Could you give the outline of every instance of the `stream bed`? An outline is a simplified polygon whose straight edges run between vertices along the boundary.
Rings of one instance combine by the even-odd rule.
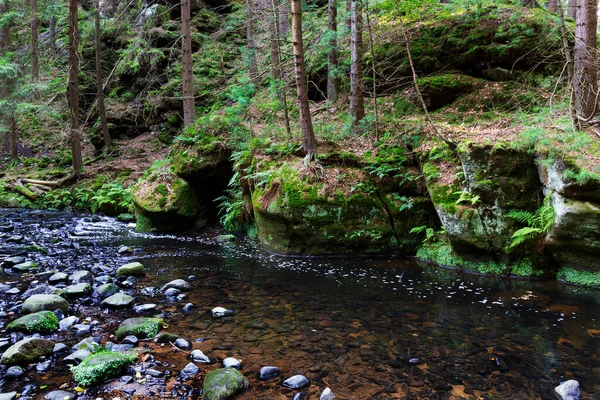
[[[310,258],[279,257],[263,252],[255,242],[241,238],[224,238],[217,229],[189,236],[135,234],[133,226],[108,218],[75,213],[0,209],[0,260],[9,255],[21,255],[40,264],[39,274],[21,274],[6,268],[0,282],[20,291],[16,294],[0,294],[0,342],[16,340],[3,328],[18,315],[24,292],[47,284],[48,271],[74,272],[85,268],[97,276],[111,274],[118,266],[138,260],[145,266],[146,276],[122,286],[122,291],[134,296],[134,305],[157,304],[148,315],[159,315],[166,321],[162,331],[179,335],[213,360],[208,364],[197,364],[201,371],[192,379],[183,379],[179,373],[190,361],[190,352],[150,340],[139,342],[145,352],[126,373],[134,379],[113,379],[78,394],[81,399],[201,398],[202,381],[207,372],[220,367],[223,358],[234,357],[243,362],[241,371],[250,382],[249,389],[235,399],[290,399],[302,391],[313,400],[328,386],[339,399],[551,399],[553,388],[567,379],[578,379],[583,399],[600,399],[600,291],[543,282],[484,277],[464,274],[407,259],[366,257]],[[103,343],[116,341],[113,335],[121,320],[139,315],[132,306],[124,310],[104,310],[92,295],[69,301],[72,314],[91,327],[83,333],[73,329],[43,336],[70,346],[91,335]],[[1,392],[17,391],[24,398],[42,398],[49,392],[60,388],[73,392],[76,385],[62,354],[52,358],[45,369],[30,364],[19,379],[4,378],[6,367],[0,367]],[[189,281],[193,289],[171,298],[158,291],[163,284],[179,278]],[[299,391],[284,387],[281,381],[295,374],[305,375],[312,384]],[[281,376],[268,380],[257,378],[262,366],[278,366]],[[216,306],[233,310],[234,315],[214,320],[210,311]],[[121,245],[133,249],[133,253],[117,253]]]

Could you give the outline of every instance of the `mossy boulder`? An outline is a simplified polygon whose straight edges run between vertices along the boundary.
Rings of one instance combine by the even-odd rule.
[[[27,364],[35,361],[42,356],[47,356],[51,355],[55,345],[53,341],[35,337],[31,337],[19,341],[10,347],[4,352],[0,361],[1,363],[10,365],[15,364]]]
[[[577,164],[551,158],[540,157],[538,160],[538,166],[539,176],[541,181],[547,189],[558,193],[563,197],[573,199],[600,203],[600,181],[596,175],[591,175],[582,180],[577,180],[576,176],[581,172],[581,168]]]
[[[418,82],[420,90],[424,100],[428,106],[428,110],[435,110],[451,103],[459,97],[474,90],[477,83],[476,79],[464,75],[456,74],[443,74],[439,75],[434,75],[420,78]]]
[[[67,286],[61,293],[68,299],[73,299],[81,297],[88,295],[92,290],[92,286],[88,281],[83,283],[79,283],[74,285]]]
[[[216,173],[219,165],[227,163],[230,156],[231,152],[219,138],[208,136],[204,136],[197,139],[195,143],[187,146],[181,145],[175,148],[171,155],[170,160],[172,164],[172,171],[177,175],[185,179],[191,180],[210,177]]]
[[[137,317],[124,320],[119,326],[115,334],[118,340],[125,338],[126,336],[133,335],[140,339],[154,338],[159,331],[162,325],[162,320],[158,318],[142,317]]]
[[[29,297],[25,300],[22,306],[22,313],[27,314],[45,310],[52,311],[59,309],[66,315],[69,310],[69,306],[66,300],[60,296],[56,295],[41,294],[37,294]]]
[[[134,262],[126,264],[119,267],[116,272],[117,276],[121,277],[134,276],[139,277],[145,275],[145,269],[143,265],[139,262]]]
[[[41,311],[23,316],[11,322],[7,327],[8,330],[29,333],[50,333],[55,332],[58,328],[58,319],[52,311]]]
[[[206,375],[203,386],[203,400],[223,400],[233,398],[238,394],[248,389],[249,385],[248,381],[237,369],[231,368],[225,368],[212,371]]]
[[[89,356],[78,365],[72,368],[73,377],[79,386],[84,387],[89,387],[101,383],[110,378],[117,377],[126,371],[128,366],[134,361],[135,355],[118,352],[103,351]]]
[[[141,231],[171,231],[184,229],[193,225],[198,209],[196,195],[187,181],[173,173],[168,166],[151,172],[141,181],[132,188],[132,199],[135,205],[137,218],[136,230]]]

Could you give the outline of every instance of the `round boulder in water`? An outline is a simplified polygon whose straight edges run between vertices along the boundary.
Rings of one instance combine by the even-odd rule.
[[[111,309],[125,308],[129,306],[133,301],[133,297],[130,296],[123,293],[116,293],[103,300],[101,304],[104,307],[113,308]]]
[[[31,338],[24,339],[16,343],[7,349],[3,354],[0,363],[9,365],[14,364],[27,364],[32,362],[43,356],[47,356],[51,355],[55,345],[53,341],[35,337],[29,337]]]
[[[145,268],[141,263],[137,262],[133,262],[123,265],[118,268],[116,272],[117,276],[122,276],[126,277],[131,276],[145,276]]]
[[[57,331],[59,324],[58,319],[54,313],[46,310],[47,311],[41,311],[23,316],[11,322],[6,328],[10,331],[15,331],[29,333],[51,333]]]
[[[22,306],[22,313],[27,314],[45,310],[53,311],[59,309],[65,314],[68,314],[69,306],[65,299],[57,295],[40,294],[36,294],[31,296],[25,300]]]
[[[130,318],[123,321],[119,326],[116,332],[116,336],[118,340],[130,335],[134,335],[140,339],[153,338],[157,334],[160,329],[162,324],[162,320],[158,318],[140,317]]]
[[[90,283],[94,281],[94,277],[93,276],[89,271],[83,270],[79,270],[70,275],[69,279],[73,284],[84,283]]]
[[[168,289],[173,288],[177,289],[181,291],[187,291],[191,290],[191,286],[189,283],[182,279],[176,279],[164,285],[161,289],[162,292],[164,292]]]
[[[232,398],[236,395],[248,389],[249,383],[247,379],[237,370],[232,368],[225,368],[211,371],[206,377],[203,386],[203,400],[222,400]]]
[[[284,386],[289,388],[296,389],[302,388],[310,385],[310,382],[305,376],[301,375],[294,375],[283,382]]]
[[[113,295],[119,292],[119,288],[116,284],[112,283],[107,283],[97,287],[96,291],[97,295],[101,298],[105,298]]]
[[[191,352],[191,357],[195,362],[206,363],[210,363],[211,361],[209,357],[205,355],[202,351],[201,351],[197,349]]]

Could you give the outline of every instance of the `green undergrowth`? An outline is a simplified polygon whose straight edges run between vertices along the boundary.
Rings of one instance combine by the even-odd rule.
[[[559,269],[557,273],[557,279],[564,282],[571,284],[592,287],[600,287],[600,272],[594,272],[574,269],[568,267],[564,267]]]

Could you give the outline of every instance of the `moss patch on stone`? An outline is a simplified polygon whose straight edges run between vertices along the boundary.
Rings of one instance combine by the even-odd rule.
[[[564,267],[559,269],[557,273],[557,279],[560,281],[571,284],[590,287],[600,287],[600,271],[596,272],[587,271],[583,270],[579,270],[572,268]]]
[[[52,311],[41,311],[23,316],[11,322],[7,327],[8,330],[29,333],[50,333],[55,332],[58,328],[58,319]]]
[[[205,378],[203,386],[203,400],[223,400],[232,398],[237,394],[248,389],[249,383],[247,379],[236,369],[232,368],[225,368],[211,371]]]
[[[137,357],[133,354],[117,352],[104,351],[91,355],[85,359],[78,365],[71,369],[74,379],[80,387],[88,387],[102,382],[110,378],[116,377],[122,374],[135,359]]]
[[[140,339],[153,338],[159,331],[162,325],[162,321],[160,318],[140,317],[130,318],[123,321],[119,326],[115,334],[118,340],[120,340],[129,335],[134,335]]]

